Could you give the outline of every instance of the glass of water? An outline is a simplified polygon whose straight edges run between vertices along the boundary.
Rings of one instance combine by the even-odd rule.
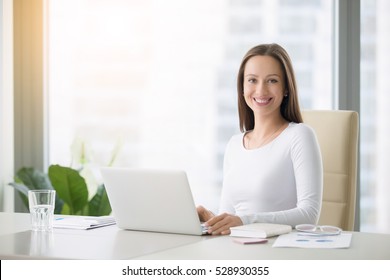
[[[32,231],[51,231],[52,229],[54,216],[55,198],[55,194],[56,194],[55,190],[28,190],[29,208],[30,212],[32,227]]]

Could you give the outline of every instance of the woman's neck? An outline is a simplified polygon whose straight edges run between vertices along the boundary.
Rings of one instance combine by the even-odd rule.
[[[287,124],[287,122],[281,115],[277,115],[277,116],[264,117],[260,117],[260,116],[255,118],[255,123],[254,128],[252,132],[256,137],[260,137],[261,138],[269,136],[269,135],[279,128]]]
[[[277,137],[283,130],[287,127],[288,123],[282,116],[278,117],[264,118],[259,119],[255,119],[255,124],[254,129],[246,134],[244,138],[244,145],[246,149],[254,149],[259,148],[267,144]]]

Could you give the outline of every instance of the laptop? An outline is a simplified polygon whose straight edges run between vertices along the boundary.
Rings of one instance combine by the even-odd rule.
[[[182,234],[197,235],[207,234],[207,229],[201,225],[194,202],[187,176],[184,170],[166,170],[121,168],[105,167],[100,170],[116,222],[119,228],[129,230],[158,232]]]

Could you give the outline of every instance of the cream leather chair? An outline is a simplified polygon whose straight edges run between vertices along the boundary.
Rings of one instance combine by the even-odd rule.
[[[358,149],[359,121],[357,112],[350,111],[328,111],[315,110],[311,111],[302,111],[304,122],[313,128],[316,132],[320,147],[323,161],[324,177],[322,207],[319,222],[320,225],[333,225],[349,231],[354,230],[356,195]]]

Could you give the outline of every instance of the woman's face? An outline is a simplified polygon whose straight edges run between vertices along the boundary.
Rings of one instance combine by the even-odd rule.
[[[280,106],[283,100],[285,92],[285,88],[284,75],[280,63],[274,58],[270,56],[262,56],[258,55],[250,58],[245,65],[243,86],[244,92],[244,97],[247,104],[253,111],[255,115],[259,114],[264,115],[280,114]]]

